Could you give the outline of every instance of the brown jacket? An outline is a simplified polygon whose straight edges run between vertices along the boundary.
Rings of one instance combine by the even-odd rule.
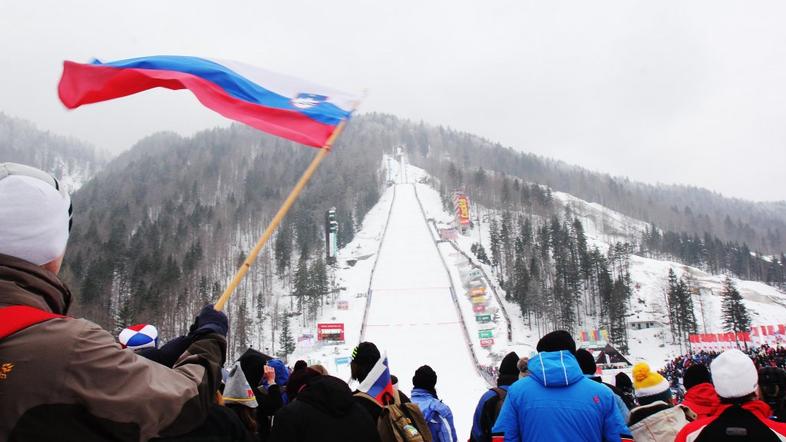
[[[26,328],[0,340],[0,367],[7,368],[0,380],[0,441],[13,440],[105,441],[109,440],[136,441],[188,432],[202,423],[212,403],[225,353],[226,342],[222,336],[210,334],[197,339],[181,357],[172,369],[138,356],[132,351],[121,349],[112,335],[86,319],[56,318]],[[59,314],[66,314],[71,296],[67,288],[54,274],[25,261],[0,254],[0,308],[15,305],[24,305]]]

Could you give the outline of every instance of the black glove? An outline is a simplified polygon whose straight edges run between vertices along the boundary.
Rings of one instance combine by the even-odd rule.
[[[194,323],[190,328],[189,333],[190,336],[197,336],[210,333],[216,333],[226,337],[228,330],[228,321],[227,317],[223,312],[215,310],[213,304],[207,304],[199,313]]]

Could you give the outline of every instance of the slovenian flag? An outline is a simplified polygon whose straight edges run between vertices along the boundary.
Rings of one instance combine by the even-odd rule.
[[[93,61],[87,64],[66,61],[58,89],[60,99],[67,108],[73,109],[85,104],[100,102],[130,95],[157,87],[175,90],[189,89],[203,105],[226,117],[246,124],[262,131],[310,146],[323,147],[340,124],[349,118],[358,101],[358,97],[237,62],[185,56],[151,56],[110,62]]]
[[[387,356],[384,354],[376,363],[372,368],[364,380],[358,385],[358,390],[374,398],[379,404],[384,405],[393,403],[395,396],[395,391],[391,379]]]

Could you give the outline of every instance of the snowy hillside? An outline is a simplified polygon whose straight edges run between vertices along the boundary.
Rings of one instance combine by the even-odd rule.
[[[301,358],[323,365],[342,378],[349,379],[349,354],[359,340],[373,341],[388,354],[392,373],[399,377],[399,387],[409,394],[413,371],[422,364],[430,364],[439,375],[437,389],[444,401],[453,408],[460,437],[468,432],[475,401],[492,378],[484,377],[483,366],[496,366],[507,351],[515,350],[521,355],[531,354],[540,335],[550,330],[529,329],[516,304],[505,300],[503,291],[487,278],[489,302],[487,309],[495,318],[489,325],[477,323],[461,276],[473,268],[482,269],[486,275],[492,275],[491,266],[480,264],[469,251],[474,242],[488,243],[489,219],[495,212],[480,207],[481,222],[453,241],[440,241],[439,229],[454,226],[454,216],[443,209],[439,193],[432,187],[434,180],[421,169],[387,157],[382,161],[387,175],[394,184],[387,187],[379,202],[368,214],[354,240],[339,252],[335,279],[341,290],[335,302],[325,308],[319,322],[344,323],[345,343],[337,345],[316,344],[309,336],[315,333],[313,327],[297,330],[302,339],[291,359]],[[700,331],[720,332],[720,288],[723,277],[673,262],[630,256],[630,270],[635,289],[630,303],[628,322],[654,322],[654,327],[629,330],[630,356],[633,360],[646,360],[656,367],[683,350],[670,343],[664,297],[669,267],[679,275],[690,272],[701,294],[693,298]],[[604,250],[617,241],[637,241],[646,227],[645,223],[563,193],[555,192],[555,199],[585,224],[588,242]],[[758,282],[735,281],[756,325],[786,323],[786,296],[774,288]],[[481,347],[480,339],[490,334],[495,339],[492,346]],[[592,328],[598,324],[582,324]]]

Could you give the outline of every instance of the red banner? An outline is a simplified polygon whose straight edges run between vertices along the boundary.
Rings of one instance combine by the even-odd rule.
[[[344,323],[318,323],[317,326],[317,330],[318,340],[321,341],[327,340],[328,341],[344,341]]]

